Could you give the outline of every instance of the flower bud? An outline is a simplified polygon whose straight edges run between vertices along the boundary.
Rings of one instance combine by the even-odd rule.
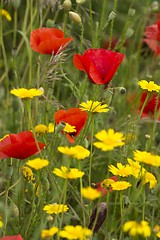
[[[20,7],[21,0],[12,0],[12,3],[15,9],[18,9],[19,5]]]
[[[128,11],[128,15],[129,17],[133,17],[134,16],[136,11],[135,10],[135,9],[130,8]]]
[[[88,227],[90,229],[94,232],[92,233],[97,233],[102,225],[106,217],[107,213],[107,204],[104,202],[99,203],[95,208],[94,208],[90,217],[90,221]]]
[[[120,94],[124,95],[126,93],[126,89],[124,87],[120,87],[119,90]]]
[[[116,17],[116,13],[113,11],[112,10],[108,17],[109,22],[110,21],[112,20]]]
[[[151,5],[151,10],[154,12],[159,12],[159,6],[160,8],[158,1],[153,1]]]
[[[14,204],[12,207],[12,212],[14,217],[17,218],[19,215],[19,211],[18,207]]]
[[[69,11],[71,8],[72,4],[70,0],[65,0],[63,3],[63,8],[65,11]]]
[[[134,33],[134,30],[133,29],[129,27],[127,30],[126,34],[126,38],[130,38]]]
[[[76,3],[81,4],[82,4],[87,0],[76,0]]]
[[[47,217],[47,221],[51,222],[52,221],[55,219],[50,215],[48,216]]]
[[[56,130],[58,132],[60,132],[65,128],[66,124],[66,123],[62,121],[57,125]]]
[[[49,19],[48,19],[46,23],[46,27],[51,28],[55,27],[55,24],[53,20]]]
[[[82,23],[82,19],[81,18],[77,13],[70,11],[69,14],[70,19],[75,23],[77,24],[81,24]]]
[[[150,139],[150,135],[149,134],[145,134],[145,138],[148,139]]]

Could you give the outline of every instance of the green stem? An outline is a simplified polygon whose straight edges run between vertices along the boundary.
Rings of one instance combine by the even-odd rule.
[[[81,29],[80,42],[79,53],[81,53],[83,44],[84,31],[83,22],[81,25],[80,23]]]
[[[123,193],[124,192],[120,191],[120,216],[121,224],[120,235],[119,240],[122,240],[123,238],[123,233],[122,229],[123,225]]]
[[[92,172],[92,167],[93,153],[93,146],[94,132],[94,114],[92,114],[91,125],[92,130],[91,131],[91,144],[90,153],[89,168],[89,186],[91,186]]]
[[[147,103],[151,93],[149,92],[147,92],[147,95],[143,104],[141,108],[141,109],[139,116],[139,120],[141,118],[143,111]]]
[[[83,217],[83,225],[85,228],[86,224],[86,220],[85,213],[83,209],[82,207],[82,209],[83,213],[82,211]],[[80,192],[80,195],[81,205],[84,206],[84,203],[82,194]],[[81,179],[80,177],[80,189],[84,188],[83,187],[82,177]],[[80,159],[78,162],[78,167],[79,165],[78,169],[81,171]]]
[[[142,190],[143,190],[143,192],[142,197],[143,195],[142,204],[143,204],[142,207],[142,220],[145,220],[145,209],[146,205],[145,201],[146,199],[144,186]]]
[[[93,20],[92,7],[92,0],[89,0],[89,7],[90,21],[90,27],[91,35],[92,43],[92,47],[94,47],[94,37],[93,24]]]
[[[14,13],[14,26],[13,39],[13,48],[15,48],[17,43],[17,10],[15,10]]]
[[[112,42],[113,31],[114,21],[114,17],[111,21],[110,34],[109,47],[110,50]],[[117,4],[117,0],[114,0],[114,3],[113,12],[116,12]]]

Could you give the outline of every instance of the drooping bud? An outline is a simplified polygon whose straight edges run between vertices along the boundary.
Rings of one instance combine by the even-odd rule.
[[[102,202],[100,203],[96,206],[94,208],[90,217],[90,221],[88,227],[90,229],[94,232],[92,233],[97,233],[102,225],[106,217],[107,213],[107,206],[106,202]]]
[[[20,7],[21,0],[12,0],[12,3],[15,9],[18,9],[19,5]]]
[[[81,24],[82,23],[82,19],[81,18],[77,13],[70,11],[69,14],[70,19],[75,23],[77,24]]]
[[[159,12],[160,8],[159,10],[160,6],[158,2],[159,1],[153,1],[151,5],[151,10],[154,12]]]
[[[127,30],[126,34],[126,38],[130,38],[134,33],[134,30],[133,29],[129,27]]]
[[[76,0],[76,3],[81,4],[82,4],[87,1],[85,0]]]
[[[124,95],[126,93],[126,89],[124,87],[120,87],[119,90],[120,94]]]
[[[149,134],[145,134],[145,138],[148,139],[150,139],[150,135]]]
[[[70,0],[65,0],[63,3],[63,8],[65,11],[69,11],[71,8],[72,4]]]
[[[108,17],[109,22],[110,21],[112,20],[116,17],[116,13],[113,11],[111,11]]]
[[[136,11],[134,10],[136,9],[130,8],[128,11],[128,16],[133,17],[134,16]]]
[[[49,19],[46,21],[46,27],[51,28],[55,27],[55,24],[53,20]]]

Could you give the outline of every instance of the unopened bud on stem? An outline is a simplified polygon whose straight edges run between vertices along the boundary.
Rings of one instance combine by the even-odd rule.
[[[69,14],[70,19],[75,23],[78,24],[82,24],[82,19],[81,18],[77,13],[70,11]]]
[[[69,11],[71,8],[72,4],[70,0],[65,0],[63,3],[63,8],[65,11]]]
[[[107,204],[104,202],[99,203],[95,208],[94,208],[90,217],[90,221],[88,227],[90,229],[94,232],[92,233],[97,233],[102,225],[106,217],[107,213]]]

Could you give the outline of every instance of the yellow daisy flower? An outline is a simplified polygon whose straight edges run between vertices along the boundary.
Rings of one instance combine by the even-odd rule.
[[[57,214],[68,211],[69,209],[67,205],[54,203],[55,204],[49,204],[44,206],[43,210],[48,214]]]
[[[90,187],[83,188],[81,189],[81,193],[83,197],[89,199],[89,200],[93,200],[100,197],[101,195],[101,193],[97,190],[89,186]]]
[[[54,132],[54,124],[53,123],[49,123],[48,126],[48,133],[50,133]]]
[[[127,160],[131,170],[131,175],[135,177],[136,178],[138,178],[144,175],[146,171],[145,168],[144,168],[139,164],[140,163],[132,160],[133,159],[128,158]]]
[[[43,229],[41,232],[41,238],[48,238],[52,237],[57,233],[59,229],[57,227],[53,227],[49,229]]]
[[[71,126],[70,124],[66,123],[65,122],[65,126],[63,130],[64,132],[68,133],[72,132],[70,133],[76,132],[75,126]]]
[[[58,176],[65,179],[74,179],[83,177],[84,173],[85,172],[80,171],[76,168],[72,168],[68,169],[67,167],[63,166],[61,166],[61,169],[57,168],[54,168],[53,173]]]
[[[59,146],[58,149],[58,151],[69,156],[73,158],[75,158],[79,160],[81,160],[89,156],[90,155],[90,151],[81,146],[78,145],[74,147],[63,147]]]
[[[142,179],[141,183],[144,184],[149,183],[150,189],[155,188],[157,184],[157,181],[155,177],[152,173],[146,171],[142,178]]]
[[[160,238],[160,226],[156,225],[153,230],[156,234],[157,237]]]
[[[117,163],[117,169],[115,166],[111,165],[108,166],[109,171],[114,175],[119,176],[126,177],[130,175],[131,175],[131,167],[128,165],[122,165],[121,163]]]
[[[0,15],[4,16],[8,21],[11,21],[12,19],[9,13],[4,9],[0,9]]]
[[[108,112],[109,110],[107,107],[109,106],[106,104],[102,104],[102,102],[89,100],[90,101],[84,102],[83,102],[80,104],[78,104],[82,107],[80,109],[83,111],[88,111],[93,113],[96,112],[100,113],[104,112]]]
[[[145,80],[140,80],[138,83],[138,84],[141,88],[150,92],[154,91],[159,92],[160,90],[160,86],[154,83],[154,81],[150,81],[148,82]]]
[[[40,89],[31,88],[33,89],[18,88],[20,89],[14,89],[10,91],[10,93],[22,99],[28,98],[32,98],[34,97],[43,95],[43,91],[40,87]]]
[[[124,190],[130,187],[131,185],[129,182],[125,181],[116,181],[118,182],[111,183],[111,186],[113,190],[115,190],[119,191]]]
[[[50,133],[54,132],[54,124],[50,123],[48,126],[43,124],[39,124],[34,127],[34,130],[37,135],[45,134],[46,133]]]
[[[112,150],[116,147],[120,147],[124,145],[126,143],[124,142],[125,138],[124,135],[120,132],[114,132],[114,130],[112,129],[108,129],[108,131],[103,130],[99,132],[95,135],[96,138],[102,142],[94,142],[93,145],[98,148],[99,148],[103,151],[107,151]]]
[[[141,151],[137,150],[135,151],[134,152],[134,160],[140,162],[141,162],[154,166],[159,167],[160,165],[160,156],[151,154],[151,153],[145,151]]]
[[[26,166],[27,165],[35,169],[35,170],[39,170],[45,167],[49,164],[49,161],[45,159],[37,158],[36,159],[30,160],[26,162]]]
[[[130,221],[126,222],[123,226],[123,230],[124,232],[128,232],[130,236],[134,237],[135,236],[140,235],[144,237],[150,237],[151,233],[151,229],[147,221],[135,222],[137,221]]]
[[[83,228],[82,226],[78,225],[76,226],[68,225],[64,227],[64,230],[61,230],[59,233],[60,237],[68,239],[81,240],[86,240],[90,239],[91,235],[92,235],[92,231],[91,230],[87,228]]]

